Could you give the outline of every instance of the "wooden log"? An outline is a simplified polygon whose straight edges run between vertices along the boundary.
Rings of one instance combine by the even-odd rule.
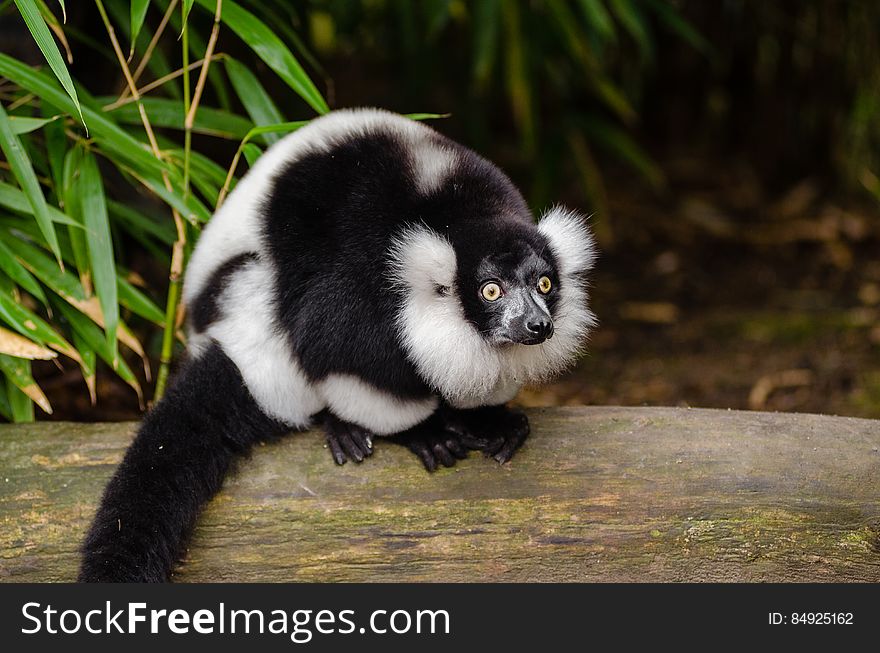
[[[176,581],[880,581],[880,421],[807,415],[659,408],[601,408],[531,410],[533,436],[509,465],[501,466],[476,454],[455,467],[429,476],[407,450],[379,441],[375,455],[361,465],[335,466],[318,433],[299,434],[257,449],[205,510]],[[104,486],[133,434],[135,424],[40,424],[0,426],[0,579],[7,581],[69,581],[76,577],[79,544]]]

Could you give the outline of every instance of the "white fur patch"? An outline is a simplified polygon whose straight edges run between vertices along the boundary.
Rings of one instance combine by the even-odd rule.
[[[438,405],[437,397],[433,397],[422,400],[404,400],[378,389],[354,376],[331,374],[319,384],[319,391],[328,408],[340,419],[359,425],[377,435],[390,435],[404,431],[427,419],[436,409]]]
[[[286,136],[267,150],[236,186],[205,228],[189,262],[183,290],[184,303],[191,303],[219,267],[225,262],[242,253],[266,251],[261,241],[263,220],[262,204],[268,197],[275,176],[288,165],[312,152],[327,152],[345,140],[376,133],[391,133],[411,152],[417,186],[426,193],[436,188],[455,165],[456,159],[454,152],[434,143],[437,134],[430,127],[402,116],[378,109],[351,109],[334,111],[311,122],[306,126]]]
[[[275,292],[273,274],[264,262],[252,262],[234,273],[218,301],[222,312],[222,318],[208,328],[207,335],[218,342],[226,354],[237,366],[249,391],[262,410],[270,416],[292,427],[304,428],[309,425],[310,417],[325,407],[322,399],[302,371],[285,336],[276,329],[273,309]]]
[[[457,154],[452,150],[426,139],[413,142],[410,152],[415,179],[420,191],[426,195],[438,189],[454,169],[458,161]]]
[[[543,382],[572,364],[581,350],[586,336],[596,321],[588,306],[587,290],[580,276],[592,267],[595,256],[592,234],[578,215],[556,207],[542,219],[538,228],[548,239],[557,262],[560,279],[560,296],[554,323],[554,337],[539,345],[510,345],[501,347],[491,346],[466,318],[454,287],[448,280],[455,278],[456,256],[451,244],[439,234],[425,227],[408,229],[399,236],[391,250],[390,274],[393,283],[404,290],[405,300],[397,316],[399,339],[420,375],[452,405],[462,408],[503,403],[512,398],[523,384]],[[437,285],[449,286],[451,292],[444,294],[437,293]]]

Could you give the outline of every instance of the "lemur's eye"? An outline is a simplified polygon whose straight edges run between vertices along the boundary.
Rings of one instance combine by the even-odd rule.
[[[552,283],[550,279],[546,276],[542,276],[538,282],[538,290],[543,294],[549,293],[552,287]]]
[[[486,282],[481,288],[480,292],[482,297],[489,302],[493,302],[500,298],[502,294],[502,290],[499,284],[494,282]]]

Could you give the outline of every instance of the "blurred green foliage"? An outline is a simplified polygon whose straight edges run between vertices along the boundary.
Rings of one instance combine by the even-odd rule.
[[[713,150],[716,156],[748,155],[762,179],[786,183],[814,173],[828,176],[845,188],[866,186],[880,197],[880,73],[876,33],[880,4],[826,0],[706,3],[695,0],[240,0],[224,0],[216,23],[217,0],[93,0],[74,3],[51,0],[0,0],[0,146],[0,417],[33,420],[33,405],[51,409],[31,373],[32,360],[65,357],[78,365],[94,398],[99,360],[141,394],[140,377],[118,351],[119,343],[148,363],[159,347],[144,347],[137,336],[162,333],[160,375],[164,375],[179,325],[179,274],[201,227],[235,180],[274,141],[330,107],[370,103],[403,112],[429,110],[453,115],[443,128],[510,170],[537,209],[566,195],[597,214],[594,223],[606,249],[615,241],[604,178],[611,166],[640,185],[662,192],[668,183],[662,165],[646,153],[671,144]],[[162,270],[149,285],[131,268]],[[130,81],[144,97],[132,101]],[[201,64],[210,49],[210,66]]]

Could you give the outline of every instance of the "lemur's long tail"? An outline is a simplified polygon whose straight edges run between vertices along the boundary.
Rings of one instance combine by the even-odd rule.
[[[167,580],[184,550],[185,544],[203,504],[217,492],[235,457],[248,451],[254,442],[282,434],[284,428],[261,411],[247,390],[237,368],[218,346],[214,345],[196,359],[185,363],[163,398],[146,417],[136,437],[106,489],[99,509],[85,541],[79,580],[87,582],[161,582]]]

